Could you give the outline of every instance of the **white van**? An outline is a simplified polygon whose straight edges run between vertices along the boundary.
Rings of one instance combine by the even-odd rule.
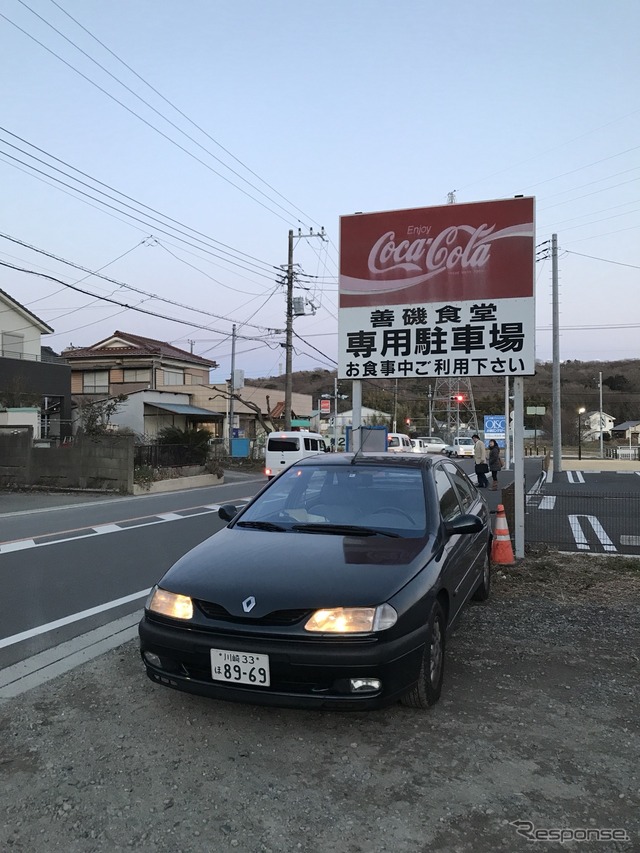
[[[395,433],[387,433],[387,450],[390,452],[414,452],[414,449],[411,443],[409,436],[405,434]]]
[[[329,451],[322,435],[316,433],[295,431],[271,432],[267,437],[265,448],[265,473],[268,479],[273,478],[288,466],[306,457]]]

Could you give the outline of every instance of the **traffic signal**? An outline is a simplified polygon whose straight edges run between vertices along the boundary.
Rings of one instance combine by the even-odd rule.
[[[463,394],[457,394],[452,396],[452,400],[459,403],[464,402],[464,398],[465,399]]]
[[[407,417],[405,420],[405,424],[408,426],[412,425],[411,424],[411,418]]]

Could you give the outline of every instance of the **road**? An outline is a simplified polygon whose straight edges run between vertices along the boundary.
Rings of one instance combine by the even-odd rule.
[[[245,501],[266,484],[261,475],[240,475],[223,486],[146,496],[92,500],[80,495],[72,506],[64,496],[51,496],[52,506],[27,509],[27,499],[17,495],[12,504],[17,511],[0,513],[0,575],[4,590],[0,602],[0,670],[130,616],[120,627],[130,629],[150,588],[180,555],[223,527],[216,510],[221,503]],[[565,550],[640,554],[639,518],[640,476],[635,473],[565,471],[541,489],[535,489],[542,468],[540,459],[525,459],[527,501],[527,542],[545,542]],[[485,491],[493,512],[501,500],[501,492]],[[502,488],[513,481],[512,471],[502,471],[498,479]],[[473,460],[460,460],[461,466],[472,475]],[[638,496],[636,505],[629,497],[630,490]]]
[[[155,495],[92,501],[77,504],[5,514],[0,519],[0,575],[3,591],[0,601],[0,669],[125,616],[139,612],[148,590],[179,556],[224,526],[217,514],[218,505],[228,502],[241,502],[256,493],[265,484],[264,477],[253,477],[220,486]]]
[[[586,469],[557,472],[551,483],[547,482],[540,491],[530,491],[527,498],[526,537],[528,542],[543,542],[563,550],[583,552],[634,555],[640,555],[640,471],[629,470],[615,471]]]

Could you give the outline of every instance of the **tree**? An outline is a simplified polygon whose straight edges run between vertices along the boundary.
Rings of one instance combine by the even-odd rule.
[[[109,428],[111,419],[121,408],[122,403],[127,400],[127,395],[122,394],[106,400],[95,401],[87,397],[81,398],[79,403],[80,429],[86,436],[95,436],[104,435],[110,432]]]

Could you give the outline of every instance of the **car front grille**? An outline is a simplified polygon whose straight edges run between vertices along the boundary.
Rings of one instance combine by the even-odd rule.
[[[201,600],[195,600],[196,605],[207,618],[222,621],[245,625],[279,626],[292,625],[311,615],[311,609],[295,609],[274,611],[262,617],[240,616],[235,616],[231,614],[222,606],[218,604]]]

